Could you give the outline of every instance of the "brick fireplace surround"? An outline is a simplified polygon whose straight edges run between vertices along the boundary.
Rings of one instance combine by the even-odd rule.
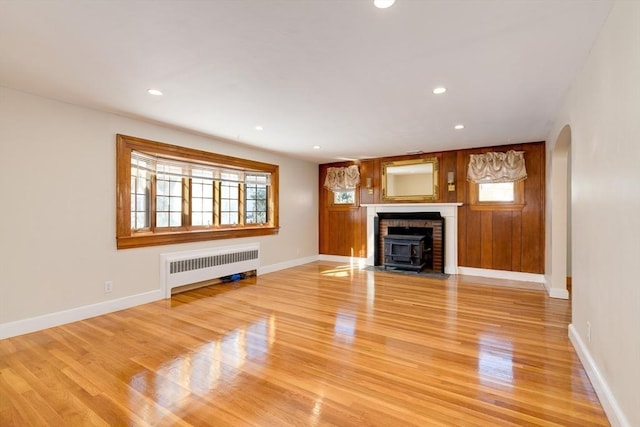
[[[372,266],[381,263],[379,259],[376,263],[375,256],[375,248],[376,244],[375,235],[375,219],[379,213],[409,213],[432,212],[439,212],[444,219],[444,233],[445,237],[444,260],[444,273],[449,274],[458,274],[457,239],[457,223],[458,207],[462,205],[461,203],[448,203],[444,204],[430,203],[414,203],[409,204],[363,204],[362,206],[367,208],[367,259],[366,264]],[[380,227],[389,226],[431,227],[433,226],[425,224],[430,220],[380,220]],[[441,268],[436,268],[435,251],[434,252],[434,271],[442,271]],[[396,221],[411,221],[411,224],[399,223],[396,224]],[[437,232],[434,226],[434,247],[436,242],[436,234]],[[415,221],[421,221],[422,225],[417,224]],[[394,221],[392,225],[386,221]],[[378,250],[377,253],[383,253],[383,251]],[[381,236],[384,230],[380,230]]]
[[[376,261],[376,265],[380,265],[384,264],[384,237],[388,235],[388,227],[407,227],[432,228],[432,259],[433,261],[432,270],[436,272],[444,272],[443,223],[442,219],[408,218],[402,218],[403,215],[407,215],[407,213],[384,213],[380,212],[378,216],[378,256]],[[417,213],[409,213],[409,215],[416,215]],[[399,215],[395,219],[393,215]],[[389,219],[385,216],[391,216]]]

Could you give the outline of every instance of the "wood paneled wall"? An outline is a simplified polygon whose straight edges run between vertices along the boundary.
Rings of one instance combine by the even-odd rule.
[[[439,203],[463,202],[459,212],[458,235],[459,241],[458,266],[543,274],[544,270],[544,213],[545,183],[545,142],[530,143],[434,153],[427,153],[417,156],[399,156],[351,162],[324,164],[319,166],[320,225],[319,248],[321,254],[366,257],[366,209],[359,204],[381,203],[381,163],[387,161],[426,157],[439,157]],[[525,207],[520,211],[482,211],[472,210],[469,205],[469,184],[466,180],[466,170],[470,155],[493,151],[506,151],[511,149],[524,151],[528,177],[524,182]],[[328,167],[348,166],[355,163],[359,165],[362,183],[359,190],[357,207],[334,206],[331,202],[334,193],[325,189],[323,185]],[[447,173],[451,171],[456,173],[456,191],[447,191]],[[372,179],[373,194],[369,194],[365,184],[368,177]]]

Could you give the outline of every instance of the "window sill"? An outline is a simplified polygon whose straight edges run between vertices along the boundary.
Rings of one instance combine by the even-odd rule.
[[[128,236],[122,236],[117,238],[117,249],[125,249],[151,246],[175,244],[233,238],[273,235],[278,234],[280,228],[271,226],[245,227],[241,228],[229,228],[210,230],[184,231],[147,233],[142,232]]]

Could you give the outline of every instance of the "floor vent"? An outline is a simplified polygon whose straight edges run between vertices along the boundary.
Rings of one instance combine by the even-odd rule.
[[[254,244],[223,247],[184,252],[169,253],[160,255],[160,270],[161,285],[164,290],[165,298],[170,298],[172,288],[215,279],[239,273],[255,270],[260,266],[259,257],[259,243]]]

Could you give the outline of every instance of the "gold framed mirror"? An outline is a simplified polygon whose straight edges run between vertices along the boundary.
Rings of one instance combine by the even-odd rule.
[[[385,201],[429,201],[438,200],[438,157],[432,157],[430,158],[424,158],[407,160],[386,162],[382,163],[382,199]]]

